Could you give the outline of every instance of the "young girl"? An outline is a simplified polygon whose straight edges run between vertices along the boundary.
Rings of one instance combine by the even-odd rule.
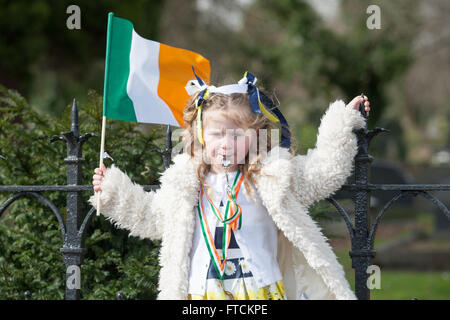
[[[365,119],[358,109],[364,98],[367,115],[370,109],[367,97],[356,97],[347,105],[341,100],[332,103],[321,120],[316,146],[305,155],[294,155],[283,132],[281,145],[274,145],[270,129],[277,128],[273,114],[268,114],[259,98],[264,95],[250,82],[241,80],[238,84],[216,88],[197,81],[198,92],[188,91],[192,95],[183,114],[185,152],[174,157],[173,163],[160,177],[161,186],[157,191],[145,192],[142,187],[133,183],[127,175],[115,166],[96,168],[93,180],[95,194],[89,200],[94,207],[100,195],[101,212],[118,227],[130,230],[130,235],[156,240],[161,238],[159,292],[158,299],[356,299],[345,277],[344,271],[327,241],[314,220],[308,215],[308,206],[328,197],[341,188],[352,171],[353,160],[357,152],[357,141],[353,129],[365,127]],[[260,105],[263,112],[255,112],[255,100]],[[270,151],[254,153],[256,149]]]

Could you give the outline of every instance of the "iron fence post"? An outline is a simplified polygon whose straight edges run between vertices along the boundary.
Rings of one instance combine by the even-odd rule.
[[[370,300],[370,291],[367,285],[368,274],[367,271],[371,263],[371,259],[376,255],[369,240],[370,220],[369,212],[370,208],[370,191],[367,187],[370,179],[370,164],[374,159],[369,153],[369,147],[371,139],[381,132],[388,132],[389,130],[382,128],[376,128],[372,130],[368,130],[366,125],[366,127],[353,131],[356,133],[358,144],[358,152],[355,158],[355,183],[357,188],[354,194],[355,211],[354,232],[354,237],[352,241],[352,247],[349,253],[352,260],[352,266],[355,270],[355,294],[359,300]]]
[[[349,253],[352,260],[352,266],[355,270],[355,294],[359,300],[370,300],[370,292],[366,284],[368,276],[366,272],[367,268],[370,264],[370,257],[367,252],[368,248],[366,246],[369,233],[369,218],[368,214],[370,197],[370,192],[363,189],[358,189],[355,193],[355,228],[354,239],[352,243],[352,248]],[[368,140],[366,136],[367,132],[366,128],[356,131],[358,142],[358,152],[355,158],[355,182],[358,186],[367,185],[369,177],[368,177],[370,165],[372,158],[368,153]]]
[[[66,266],[66,289],[65,300],[76,300],[80,299],[81,279],[81,267],[83,256],[86,250],[83,246],[83,235],[78,232],[82,221],[81,209],[82,199],[82,190],[67,191],[67,209],[65,223],[66,227],[66,231],[63,238],[63,246],[60,250],[63,256],[63,260]],[[59,140],[65,140],[67,147],[67,156],[64,160],[67,164],[67,186],[82,186],[82,164],[85,160],[82,156],[82,144],[89,138],[94,135],[90,134],[79,137],[78,109],[76,101],[74,98],[72,109],[72,114],[71,131],[62,133],[63,137],[59,137]]]

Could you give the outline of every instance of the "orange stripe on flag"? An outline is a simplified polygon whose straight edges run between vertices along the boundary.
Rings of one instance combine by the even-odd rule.
[[[193,65],[198,76],[208,84],[210,83],[210,61],[199,54],[188,50],[172,47],[161,43],[159,55],[159,68],[160,74],[158,86],[158,96],[167,103],[178,123],[183,127],[183,111],[186,106],[186,102],[190,98],[185,89],[188,81],[195,79],[192,69]]]

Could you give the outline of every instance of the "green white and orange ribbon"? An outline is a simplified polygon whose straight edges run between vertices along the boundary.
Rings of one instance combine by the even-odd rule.
[[[223,225],[222,254],[223,259],[222,260],[215,246],[214,241],[209,228],[206,217],[206,213],[203,207],[203,198],[205,193],[202,185],[200,192],[200,196],[198,202],[198,212],[201,224],[202,233],[210,256],[216,271],[221,280],[224,276],[225,266],[227,259],[227,253],[231,237],[231,230],[239,230],[242,225],[242,208],[237,204],[236,199],[240,189],[244,176],[239,169],[238,170],[231,189],[231,193],[227,193],[228,198],[224,214],[223,216],[207,195],[207,200],[211,207],[211,209],[216,217]]]

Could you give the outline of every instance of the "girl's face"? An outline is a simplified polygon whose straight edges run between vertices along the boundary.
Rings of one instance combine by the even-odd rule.
[[[222,160],[224,156],[230,161],[230,170],[236,170],[238,164],[243,164],[245,161],[245,157],[253,140],[253,136],[251,133],[252,129],[239,127],[235,122],[225,117],[225,113],[222,111],[213,110],[211,111],[206,111],[204,115],[203,128],[203,136],[205,144],[204,148],[209,161],[210,161],[212,167],[220,170],[222,164]]]

